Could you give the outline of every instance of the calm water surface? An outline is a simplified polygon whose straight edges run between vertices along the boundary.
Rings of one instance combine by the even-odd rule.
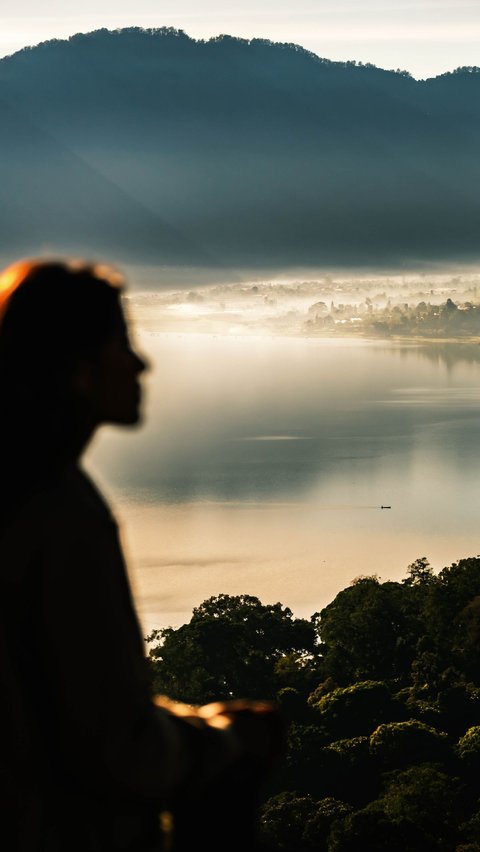
[[[146,380],[145,423],[138,431],[102,430],[85,463],[112,502],[121,523],[139,610],[146,633],[153,627],[182,623],[190,618],[192,608],[211,594],[257,594],[265,603],[279,600],[299,615],[312,615],[357,575],[377,573],[382,579],[401,579],[409,562],[425,554],[437,570],[460,557],[480,553],[480,364],[473,349],[468,356],[454,347],[416,346],[353,340],[318,340],[139,333],[136,342],[152,361],[152,372]]]

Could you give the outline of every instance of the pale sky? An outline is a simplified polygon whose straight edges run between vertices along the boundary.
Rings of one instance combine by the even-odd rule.
[[[480,65],[480,0],[135,0],[83,0],[79,2],[51,0],[46,4],[37,0],[0,0],[0,56],[11,54],[22,47],[52,38],[64,38],[77,32],[86,32],[103,27],[111,29],[129,26],[155,27],[170,26],[182,29],[193,38],[205,38],[224,33],[247,38],[259,37],[299,44],[323,57],[335,60],[353,59],[373,63],[381,67],[406,69],[418,78],[433,76],[461,65]]]

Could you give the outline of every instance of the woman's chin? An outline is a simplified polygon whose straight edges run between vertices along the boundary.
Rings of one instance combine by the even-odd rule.
[[[139,403],[137,403],[130,408],[126,408],[120,411],[112,412],[110,416],[106,417],[103,422],[113,425],[124,426],[131,426],[140,425],[143,421],[143,414]]]

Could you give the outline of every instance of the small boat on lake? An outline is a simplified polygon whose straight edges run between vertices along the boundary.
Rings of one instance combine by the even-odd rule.
[[[391,506],[387,505],[381,505],[381,509],[383,510],[384,509],[391,509]]]

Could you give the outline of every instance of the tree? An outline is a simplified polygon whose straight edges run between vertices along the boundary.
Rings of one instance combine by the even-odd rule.
[[[314,687],[318,684],[319,672],[321,664],[316,649],[314,653],[308,652],[304,649],[282,654],[275,663],[275,675],[280,688],[285,687],[290,687],[296,689],[306,698]]]
[[[339,593],[331,604],[312,617],[321,643],[322,665],[325,677],[330,676],[340,684],[345,685],[360,680],[382,680],[386,678],[405,677],[415,656],[415,648],[419,632],[419,603],[412,587],[392,582],[380,583],[376,577],[363,577]]]
[[[458,672],[447,668],[440,679],[436,701],[441,719],[442,729],[453,735],[457,736],[476,723],[480,716],[480,689],[470,682],[466,682]]]
[[[443,569],[438,576],[438,581],[429,587],[424,609],[425,627],[431,643],[430,649],[442,655],[444,669],[462,659],[462,650],[469,633],[474,636],[476,617],[474,598],[480,595],[480,557],[471,557],[459,561]],[[466,609],[472,603],[472,611]]]
[[[442,733],[420,721],[414,720],[400,722],[393,722],[380,725],[370,736],[370,751],[380,764],[389,768],[399,768],[428,761],[443,762],[449,755],[449,748],[446,734]]]
[[[433,847],[425,845],[425,836],[410,821],[393,822],[385,813],[379,803],[374,802],[366,807],[351,814],[344,819],[338,821],[333,825],[329,839],[328,852],[359,852],[359,850],[368,850],[368,852],[407,852],[433,852]]]
[[[461,813],[461,786],[458,778],[454,778],[434,765],[424,764],[388,774],[384,793],[378,801],[387,817],[395,823],[406,821],[412,823],[425,834],[425,838],[436,848],[444,850],[454,850],[456,845],[457,831]]]
[[[470,772],[474,772],[477,776],[480,769],[480,726],[473,726],[467,730],[465,734],[459,740],[456,747],[456,751],[462,763]]]
[[[473,814],[466,822],[461,825],[460,829],[462,838],[468,841],[464,844],[457,847],[456,852],[480,852],[480,810],[476,810]]]
[[[359,806],[365,805],[376,796],[379,786],[379,777],[376,764],[371,757],[369,745],[369,738],[365,736],[360,736],[331,742],[324,750],[324,754],[329,754],[336,759],[330,761],[331,769],[329,781],[329,793]]]
[[[311,848],[303,838],[305,827],[309,820],[314,816],[316,809],[316,801],[309,795],[300,795],[294,792],[283,792],[269,799],[261,808],[259,817],[261,834],[265,840],[279,850],[289,850],[289,852],[303,852]]]
[[[220,595],[207,600],[194,610],[190,622],[177,629],[170,628],[154,631],[148,640],[153,643],[149,656],[153,670],[154,688],[159,692],[164,692],[175,699],[196,703],[239,697],[262,698],[274,697],[279,687],[285,684],[277,682],[276,667],[281,658],[292,653],[306,657],[314,651],[315,636],[313,626],[306,620],[293,618],[292,611],[279,603],[263,605],[258,598],[246,595],[236,596]]]
[[[389,718],[392,710],[392,704],[389,690],[385,682],[371,681],[361,681],[347,687],[335,689],[321,698],[312,708],[319,713],[319,724],[323,725],[331,734],[333,738],[357,736],[371,733],[380,723]]]
[[[344,802],[328,796],[317,801],[308,795],[300,795],[294,792],[286,792],[270,798],[260,810],[260,824],[262,838],[276,849],[291,852],[328,852],[328,838],[331,828],[338,820],[342,820],[352,812],[352,808]]]
[[[277,694],[276,699],[283,715],[286,720],[300,723],[308,721],[313,714],[309,707],[306,703],[304,698],[299,691],[291,687],[283,687]]]
[[[326,797],[317,802],[315,810],[306,823],[303,834],[303,839],[311,850],[315,852],[328,852],[329,846],[329,835],[334,824],[346,818],[353,810],[350,805],[340,800],[330,797]]]
[[[480,664],[480,595],[475,595],[460,612],[457,619],[457,640],[456,644],[457,658],[460,657],[462,668],[472,679],[478,679],[478,675]]]
[[[328,742],[326,732],[316,725],[306,725],[294,723],[289,726],[287,741],[287,750],[285,758],[286,774],[286,780],[289,787],[306,792],[321,794],[331,791],[331,777],[338,762],[337,757],[324,748]]]
[[[432,566],[429,563],[426,557],[421,557],[408,566],[407,572],[408,576],[403,582],[405,585],[416,586],[422,586],[436,581]]]

